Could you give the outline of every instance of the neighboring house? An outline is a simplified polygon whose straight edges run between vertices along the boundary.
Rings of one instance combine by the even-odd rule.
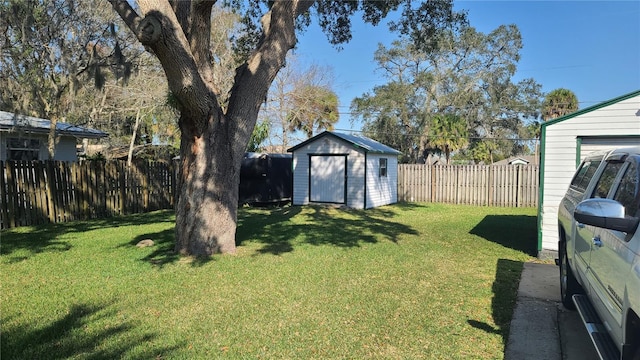
[[[48,136],[51,124],[50,120],[21,115],[0,111],[0,161],[13,160],[48,160]],[[54,160],[63,161],[77,161],[77,151],[76,147],[79,139],[94,139],[106,137],[106,133],[98,130],[85,128],[65,123],[57,122],[56,129],[58,139],[55,149]]]
[[[541,129],[541,154],[540,183],[538,217],[538,252],[550,252],[554,254],[558,249],[558,229],[557,218],[558,206],[568,187],[575,170],[583,158],[590,153],[618,147],[640,145],[640,90],[639,90],[581,110],[565,116],[543,123]]]
[[[537,165],[537,162],[535,160],[535,156],[529,155],[523,155],[521,156],[512,157],[510,158],[501,160],[494,163],[491,165]]]
[[[293,205],[301,205],[313,203],[341,204],[351,208],[371,208],[397,202],[398,160],[400,152],[367,137],[336,132],[326,131],[289,149],[293,154]]]

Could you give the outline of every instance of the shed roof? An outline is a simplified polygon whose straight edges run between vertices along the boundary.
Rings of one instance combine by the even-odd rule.
[[[340,139],[349,143],[366,153],[386,154],[395,155],[401,155],[401,152],[379,142],[370,138],[361,135],[349,134],[332,131],[326,131],[309,139],[287,150],[289,152],[293,152],[306,145],[319,139],[327,136]]]
[[[51,124],[50,120],[23,115],[16,114],[8,112],[0,111],[0,131],[11,132],[20,130],[25,132],[45,134],[49,132]],[[73,125],[68,123],[58,122],[56,125],[57,134],[72,136],[79,138],[100,138],[107,137],[108,134],[99,130]]]

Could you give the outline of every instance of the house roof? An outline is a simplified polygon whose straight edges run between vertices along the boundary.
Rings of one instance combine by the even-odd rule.
[[[492,164],[493,165],[504,165],[525,164],[529,165],[527,164],[535,163],[535,156],[529,155],[520,155],[522,156],[518,156],[512,157],[498,161]]]
[[[367,137],[360,135],[349,134],[332,131],[326,131],[288,149],[287,152],[293,152],[302,147],[323,137],[333,137],[347,142],[351,144],[356,148],[366,153],[398,155],[402,154],[401,152],[379,142]]]
[[[46,134],[50,131],[51,124],[50,120],[23,115],[16,114],[8,112],[0,111],[0,131],[5,132],[9,132],[22,131],[30,133],[37,133]],[[73,136],[79,138],[100,138],[107,137],[108,134],[99,130],[73,125],[68,123],[58,122],[56,125],[56,130],[59,135],[64,135]]]
[[[588,113],[613,104],[635,97],[640,95],[640,90],[636,90],[636,91],[623,95],[601,103],[585,108],[558,118],[547,121],[541,124],[543,128],[578,116],[583,114]]]

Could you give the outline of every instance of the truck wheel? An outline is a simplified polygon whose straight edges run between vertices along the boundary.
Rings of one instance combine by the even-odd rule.
[[[561,299],[564,307],[570,310],[575,310],[575,305],[572,299],[572,295],[583,293],[582,287],[577,281],[568,262],[568,258],[566,248],[566,243],[562,243],[559,254],[560,258],[560,279]]]

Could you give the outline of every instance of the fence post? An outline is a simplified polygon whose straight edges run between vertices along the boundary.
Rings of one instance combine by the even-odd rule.
[[[13,163],[12,161],[6,161],[6,174],[8,187],[7,188],[8,192],[7,197],[9,221],[9,227],[16,227],[16,208],[15,199],[17,198],[16,193],[16,185],[14,176]]]
[[[0,169],[2,169],[2,173],[0,175],[0,210],[2,223],[0,228],[5,229],[3,228],[8,228],[9,224],[8,213],[8,198],[6,192],[7,187],[6,186],[5,178],[6,174],[5,163],[6,162],[0,161]]]
[[[436,174],[437,170],[432,164],[431,167],[431,191],[430,202],[435,202],[436,198],[435,193],[436,195],[437,183],[436,185],[437,178]]]
[[[55,223],[55,209],[54,194],[55,192],[53,188],[55,186],[54,171],[53,161],[47,161],[45,167],[47,190],[46,188],[47,198],[48,218],[50,223]]]
[[[143,203],[143,211],[148,213],[150,205],[150,190],[149,190],[151,167],[148,161],[144,161],[142,164],[142,181]]]
[[[522,177],[523,179],[522,172],[522,165],[518,165],[517,167],[516,184],[517,187],[516,192],[516,207],[522,207]]]
[[[119,190],[120,194],[119,198],[120,202],[120,215],[126,214],[126,182],[127,184],[126,178],[130,170],[129,167],[125,166],[122,162],[118,162],[119,178],[119,182],[120,188]]]

